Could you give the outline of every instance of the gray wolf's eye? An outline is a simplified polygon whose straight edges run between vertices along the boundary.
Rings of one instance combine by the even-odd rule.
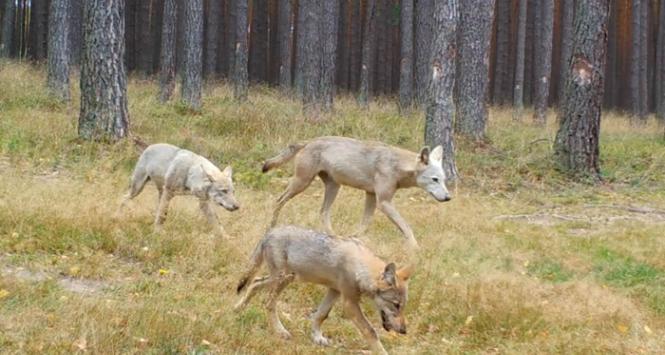
[[[227,194],[229,190],[227,189],[221,189],[221,193],[226,194]]]
[[[440,182],[439,181],[439,178],[437,177],[432,177],[432,181],[436,183]]]

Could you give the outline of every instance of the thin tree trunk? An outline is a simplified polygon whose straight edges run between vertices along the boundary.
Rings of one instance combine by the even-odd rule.
[[[639,80],[640,116],[646,119],[649,111],[648,100],[649,95],[648,92],[648,78],[647,74],[648,62],[648,11],[649,1],[643,0],[640,4],[640,54],[639,58],[640,62],[639,71],[640,78]]]
[[[302,54],[303,72],[302,76],[303,84],[303,106],[305,113],[316,121],[319,117],[321,109],[320,96],[320,82],[322,70],[321,64],[322,62],[321,40],[319,26],[319,22],[324,21],[321,17],[321,4],[316,1],[304,1],[300,3],[300,8],[303,18],[303,26],[299,29],[302,34],[303,49]]]
[[[233,79],[234,85],[234,96],[237,101],[246,101],[248,94],[248,35],[247,31],[248,19],[248,0],[237,0],[235,10],[236,41],[234,58],[235,59]]]
[[[457,0],[437,0],[434,5],[434,15],[433,26],[435,33],[433,37],[431,66],[433,75],[431,80],[430,97],[428,101],[426,112],[425,137],[425,143],[433,148],[439,145],[443,146],[443,160],[442,165],[447,181],[455,180],[458,175],[454,157],[453,123],[455,114],[455,104],[453,98],[453,94],[455,78],[455,64],[457,52],[456,45],[456,38],[457,24],[459,16]]]
[[[641,55],[641,2],[647,0],[633,0],[631,11],[632,24],[631,29],[632,39],[630,73],[631,112],[631,122],[636,123],[639,121],[643,121],[647,118],[642,115],[640,92],[641,94],[640,84],[641,74],[640,76]]]
[[[548,105],[550,84],[552,53],[553,21],[553,2],[550,0],[541,0],[541,8],[536,10],[542,11],[542,22],[537,25],[540,26],[540,36],[537,53],[538,70],[536,73],[535,87],[534,116],[534,122],[541,125],[546,124],[546,116]]]
[[[51,0],[50,8],[49,21],[48,60],[48,65],[47,86],[51,94],[62,101],[70,102],[69,77],[69,65],[68,38],[69,24],[68,20],[69,4],[69,0]]]
[[[291,82],[292,78],[291,71],[293,35],[293,11],[292,7],[295,0],[280,0],[279,5],[279,16],[278,20],[279,34],[279,49],[280,55],[279,78],[280,85],[283,91],[289,91],[291,88]]]
[[[537,11],[538,0],[527,0],[526,34],[525,39],[525,59],[524,82],[524,97],[523,97],[525,106],[532,105],[533,101],[533,83],[535,67],[534,60],[534,50],[536,43],[536,29],[535,22],[537,15],[541,11]]]
[[[400,17],[401,45],[400,51],[401,53],[400,67],[399,94],[400,111],[408,110],[412,103],[413,97],[413,70],[414,66],[413,59],[414,50],[413,37],[413,22],[414,0],[401,0]],[[457,13],[456,2],[454,11]],[[454,61],[451,63],[454,65]],[[456,30],[456,22],[455,27]]]
[[[139,0],[138,10],[135,15],[135,21],[137,21],[136,28],[138,31],[136,38],[137,47],[136,48],[138,64],[138,70],[145,76],[152,74],[152,68],[153,42],[151,28],[153,19],[151,15],[151,11],[153,0]]]
[[[366,108],[368,107],[370,99],[370,75],[372,71],[371,64],[371,53],[372,55],[376,34],[374,28],[375,0],[367,0],[366,5],[366,12],[362,42],[362,51],[360,81],[360,91],[358,97],[358,101],[360,105]]]
[[[359,89],[360,85],[360,73],[362,52],[361,48],[362,38],[361,31],[362,23],[361,8],[362,4],[361,0],[351,0],[352,4],[351,14],[350,35],[350,65],[349,69],[350,85],[350,89],[354,91]]]
[[[458,98],[455,130],[460,133],[477,141],[484,140],[488,113],[487,103],[490,45],[494,6],[494,0],[465,0],[460,2],[460,20],[458,30],[458,53],[457,80]]]
[[[515,71],[514,77],[513,112],[513,120],[520,121],[522,117],[524,104],[523,99],[524,89],[525,55],[526,24],[527,8],[527,0],[519,0],[518,30],[517,35],[517,47]]]
[[[656,77],[657,77],[656,116],[661,122],[665,122],[665,0],[661,0],[660,3],[658,26],[657,42]]]
[[[337,37],[340,9],[338,1],[324,1],[320,9],[320,13],[321,21],[319,22],[320,42],[322,47],[320,89],[320,98],[324,112],[330,112],[333,108],[333,103],[336,71]]]
[[[80,137],[87,140],[100,140],[115,141],[127,136],[129,132],[129,115],[127,106],[127,80],[125,67],[123,59],[124,53],[124,28],[125,24],[123,0],[85,0],[83,21],[84,27],[84,44],[82,53],[81,74],[80,80],[81,102],[78,131]]]
[[[82,27],[83,9],[84,5],[83,4],[84,0],[70,0],[70,4],[69,19],[70,23],[69,30],[69,44],[70,64],[74,65],[78,65],[80,64],[83,36]]]
[[[510,25],[510,14],[511,0],[496,0],[496,50],[496,56],[493,87],[493,103],[496,105],[504,105],[507,101],[507,93],[505,89],[509,76]]]
[[[160,93],[159,98],[161,102],[166,102],[171,99],[175,86],[176,56],[176,25],[177,7],[176,0],[165,0],[162,26],[161,47],[160,88]]]
[[[415,4],[415,23],[414,27],[415,33],[415,92],[417,104],[426,104],[428,97],[427,91],[429,87],[429,83],[431,76],[430,72],[431,40],[433,35],[432,24],[432,12],[435,0],[417,0]]]
[[[216,74],[218,48],[219,40],[219,23],[222,16],[222,0],[208,0],[208,10],[206,20],[206,38],[205,59],[204,76],[207,78],[214,78]]]
[[[569,61],[571,56],[572,46],[572,39],[574,12],[575,0],[563,0],[561,5],[562,9],[561,38],[561,49],[559,83],[559,107],[563,107],[564,89]]]
[[[305,55],[304,55],[306,43],[305,42],[306,34],[303,29],[305,28],[305,12],[301,10],[309,5],[307,0],[299,1],[296,9],[297,28],[294,32],[296,46],[295,57],[295,61],[294,84],[298,97],[302,98],[304,91],[303,87],[304,61]]]
[[[184,8],[185,22],[184,57],[182,77],[181,96],[183,101],[191,110],[198,111],[201,109],[202,71],[203,20],[203,0],[187,0]]]
[[[251,29],[249,39],[250,43],[249,54],[249,78],[254,82],[267,82],[268,54],[268,11],[267,0],[254,0],[252,11]]]
[[[235,0],[233,1],[227,1],[226,6],[227,23],[226,34],[226,41],[227,49],[226,47],[227,66],[226,71],[227,77],[233,79],[235,75],[235,57],[236,35],[237,31],[236,20],[236,9],[237,5]]]
[[[12,41],[14,32],[15,24],[15,2],[10,0],[5,0],[4,9],[2,19],[2,30],[0,40],[0,57],[10,57],[12,48]]]
[[[560,127],[555,140],[554,149],[556,159],[562,168],[576,175],[599,180],[599,140],[600,122],[603,93],[603,78],[605,67],[607,43],[607,25],[609,16],[610,0],[585,0],[577,2],[573,40],[572,58],[568,66],[568,73],[564,93],[566,97],[560,113]]]
[[[46,0],[37,1],[33,0],[31,3],[30,16],[30,25],[29,38],[30,36],[29,54],[32,60],[40,61],[46,58],[48,44],[47,35],[48,32],[49,12],[50,1]]]
[[[608,29],[608,39],[607,62],[605,76],[604,103],[603,107],[612,109],[619,108],[618,99],[618,86],[617,84],[619,72],[618,57],[617,49],[618,37],[617,23],[618,23],[617,4],[618,0],[611,0],[611,8]]]

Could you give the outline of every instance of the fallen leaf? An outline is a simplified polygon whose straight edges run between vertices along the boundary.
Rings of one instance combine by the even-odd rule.
[[[617,330],[622,333],[625,334],[627,333],[629,328],[626,325],[622,324],[617,324],[616,327]]]
[[[5,289],[0,289],[0,299],[2,299],[6,297],[11,293]]]
[[[648,325],[644,325],[644,327],[643,327],[645,332],[649,334],[652,334],[653,332],[649,326]]]
[[[210,346],[211,344],[210,342],[204,339],[201,342],[202,345],[206,346]]]
[[[169,273],[169,270],[167,269],[159,269],[159,274],[161,275],[165,275]]]
[[[473,319],[473,315],[469,315],[466,319],[464,323],[465,326],[467,326],[471,323]]]

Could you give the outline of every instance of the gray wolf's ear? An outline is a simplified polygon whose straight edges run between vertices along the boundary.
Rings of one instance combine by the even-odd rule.
[[[233,173],[232,167],[229,165],[227,166],[226,166],[222,173],[231,178]]]
[[[205,176],[212,182],[214,182],[216,181],[214,177],[205,169],[203,165],[200,165],[200,167]]]
[[[430,151],[428,146],[424,146],[420,151],[419,156],[419,161],[424,164],[427,165],[429,162]]]
[[[395,264],[391,262],[391,263],[387,264],[382,275],[383,280],[390,286],[393,287],[396,285],[396,266]]]
[[[432,151],[429,156],[430,161],[434,162],[438,163],[437,164],[442,162],[443,154],[443,149],[441,145],[437,145]]]

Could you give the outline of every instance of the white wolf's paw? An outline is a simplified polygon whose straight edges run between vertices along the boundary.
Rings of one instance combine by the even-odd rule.
[[[314,334],[312,338],[313,338],[314,343],[321,346],[330,346],[332,343],[332,341],[328,338],[324,336],[321,334]]]

